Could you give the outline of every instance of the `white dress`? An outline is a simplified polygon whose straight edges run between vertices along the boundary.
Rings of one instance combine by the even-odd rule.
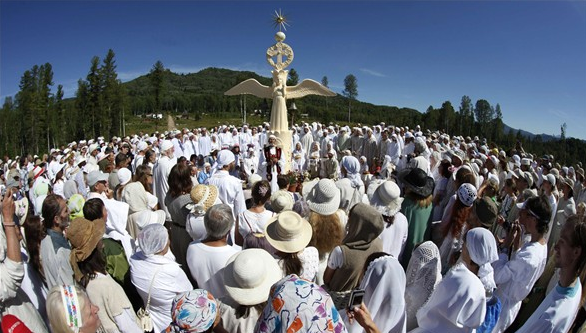
[[[522,300],[529,294],[533,286],[544,270],[547,258],[547,244],[543,245],[538,242],[530,242],[524,244],[517,252],[513,254],[509,262],[506,254],[499,254],[499,260],[493,263],[495,281],[497,285],[497,289],[495,293],[501,301],[502,305],[501,312],[497,323],[493,331],[494,333],[503,332],[514,321],[520,309]]]
[[[476,328],[480,326],[485,319],[486,309],[486,299],[483,285],[479,278],[466,268],[463,263],[459,263],[452,268],[444,278],[437,286],[427,303],[417,312],[417,320],[420,327],[410,332],[440,332],[445,333],[468,332],[474,332]]]

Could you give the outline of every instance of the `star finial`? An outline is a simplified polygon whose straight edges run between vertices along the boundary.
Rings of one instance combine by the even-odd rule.
[[[286,27],[289,26],[288,20],[286,16],[282,13],[281,9],[277,10],[279,11],[275,10],[275,13],[273,17],[273,25],[276,29],[278,27],[280,31],[285,30],[286,32]]]

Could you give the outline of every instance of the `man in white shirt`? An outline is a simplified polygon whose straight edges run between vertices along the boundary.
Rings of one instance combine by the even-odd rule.
[[[218,189],[218,196],[223,203],[229,205],[233,212],[233,217],[237,216],[246,209],[241,180],[229,174],[235,169],[235,155],[229,150],[222,150],[218,153],[217,160],[217,167],[218,169],[208,181],[209,185],[215,185]]]
[[[165,204],[165,198],[169,189],[168,177],[172,167],[176,164],[176,160],[174,157],[174,147],[170,140],[164,140],[161,145],[161,156],[155,164],[153,168],[153,190],[154,194],[158,199],[159,207],[165,211],[166,217],[166,221],[171,221],[171,217]]]
[[[208,290],[214,297],[221,298],[227,294],[224,284],[223,275],[223,269],[231,256],[238,252],[238,249],[227,244],[227,237],[234,225],[234,219],[231,208],[225,204],[219,204],[213,206],[208,209],[204,217],[204,223],[207,235],[205,239],[201,241],[195,241],[190,244],[187,250],[187,262],[192,276],[200,288]]]

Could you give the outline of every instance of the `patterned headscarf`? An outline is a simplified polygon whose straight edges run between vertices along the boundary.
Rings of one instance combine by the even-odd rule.
[[[337,311],[329,294],[321,287],[309,281],[304,280],[293,274],[285,277],[272,286],[268,303],[258,321],[254,331],[260,333],[277,332],[294,332],[301,331],[309,333],[317,333],[328,332],[343,333],[347,332],[346,328]]]
[[[205,290],[201,289],[195,289],[195,290],[184,293],[175,297],[173,301],[171,314],[173,322],[167,327],[166,332],[171,333],[187,332],[192,333],[204,332],[210,328],[214,323],[217,315],[218,307],[215,299],[212,294]]]

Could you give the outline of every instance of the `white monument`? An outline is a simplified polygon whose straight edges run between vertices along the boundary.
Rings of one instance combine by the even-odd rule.
[[[272,71],[273,83],[271,87],[263,85],[254,79],[249,79],[242,82],[225,92],[225,95],[231,95],[250,94],[262,98],[272,98],[273,101],[271,110],[270,125],[271,134],[275,135],[279,146],[286,161],[286,165],[282,172],[286,172],[290,170],[292,131],[289,129],[287,115],[287,99],[301,98],[307,95],[336,96],[335,93],[319,83],[310,79],[306,79],[297,85],[289,87],[287,85],[288,70],[284,70],[292,63],[294,57],[292,48],[283,42],[286,37],[282,31],[278,31],[275,36],[277,43],[268,48],[266,55],[267,60],[273,69]],[[280,13],[276,13],[275,21],[280,28],[285,26],[286,23],[284,17]]]

